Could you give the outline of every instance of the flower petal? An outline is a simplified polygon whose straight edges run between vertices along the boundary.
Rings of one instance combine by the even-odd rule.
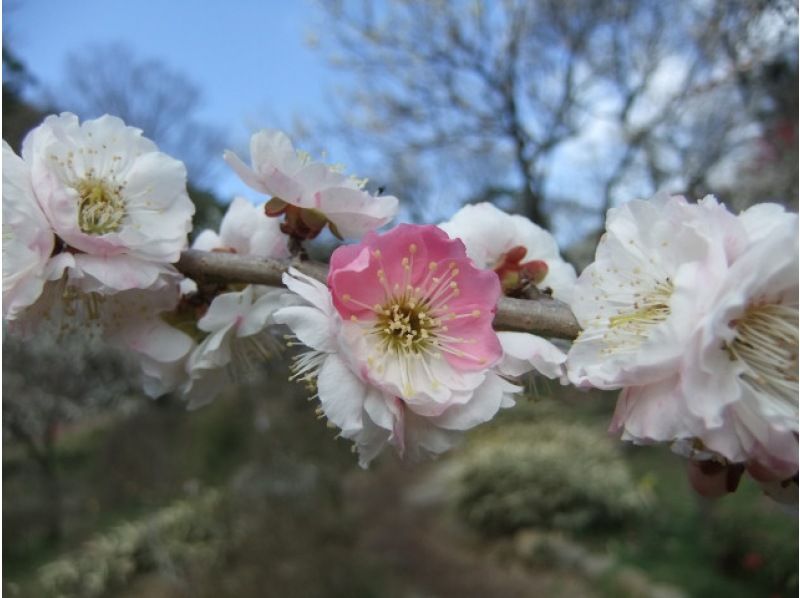
[[[342,430],[342,435],[347,438],[351,438],[362,430],[362,423],[364,404],[368,394],[368,389],[352,372],[338,355],[332,354],[325,361],[320,370],[317,385],[322,409],[330,421]]]

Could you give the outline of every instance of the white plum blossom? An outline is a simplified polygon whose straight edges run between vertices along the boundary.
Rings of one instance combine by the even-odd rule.
[[[677,373],[689,338],[700,319],[708,310],[716,288],[726,273],[729,262],[729,230],[742,231],[741,223],[711,196],[692,206],[682,197],[658,196],[649,201],[635,200],[608,211],[605,233],[598,244],[595,261],[586,268],[578,279],[571,307],[583,330],[569,352],[570,380],[577,385],[609,389],[640,386],[664,380]]]
[[[457,442],[462,432],[490,419],[502,408],[514,405],[513,395],[522,389],[503,377],[526,367],[522,362],[533,357],[523,350],[504,361],[505,342],[515,343],[513,333],[507,339],[493,331],[492,322],[500,292],[499,280],[492,271],[476,269],[460,241],[451,239],[435,226],[400,225],[380,236],[370,232],[360,244],[337,248],[331,259],[327,286],[292,269],[283,279],[287,286],[304,300],[304,304],[285,307],[275,314],[276,321],[287,324],[299,341],[311,349],[297,357],[293,377],[315,384],[323,413],[340,430],[342,436],[354,441],[362,467],[367,465],[388,442],[401,456],[411,459],[442,453]]]
[[[244,198],[236,197],[230,204],[220,226],[220,234],[208,229],[199,233],[192,246],[192,248],[206,251],[223,250],[250,256],[275,259],[289,258],[288,237],[280,231],[280,224],[276,219],[265,217],[263,206],[256,206]]]
[[[142,371],[142,387],[145,394],[152,398],[157,398],[170,392],[176,391],[187,382],[186,361],[190,353],[197,345],[191,327],[185,332],[167,321],[172,319],[163,315],[171,312],[164,310],[161,315],[155,312],[135,321],[124,332],[124,343],[127,349],[135,353]]]
[[[351,238],[359,238],[369,231],[379,228],[391,220],[397,212],[398,200],[392,196],[372,196],[363,189],[365,181],[344,175],[337,168],[311,160],[308,154],[295,150],[291,141],[282,131],[266,129],[255,133],[250,140],[251,168],[228,149],[223,158],[248,186],[273,198],[268,205],[268,213],[272,215],[287,214],[283,231],[300,238],[313,238],[328,224],[335,235]]]
[[[569,377],[574,384],[607,389],[623,388],[610,428],[625,439],[642,443],[663,441],[673,442],[676,450],[694,459],[751,464],[774,475],[788,477],[797,472],[797,218],[774,206],[757,206],[736,217],[710,196],[693,205],[681,198],[660,196],[650,201],[634,201],[608,212],[607,230],[598,247],[595,261],[580,275],[571,307],[583,329],[568,355]]]
[[[31,173],[31,185],[36,198],[57,238],[56,255],[59,267],[66,268],[72,285],[83,291],[105,294],[157,285],[159,276],[174,274],[172,265],[186,246],[194,208],[186,190],[186,171],[182,163],[160,152],[152,141],[142,136],[141,130],[127,126],[118,118],[107,115],[81,123],[73,113],[50,116],[27,135],[23,143],[22,156]]]
[[[285,304],[282,299],[286,291],[257,285],[247,285],[243,290],[222,293],[213,299],[206,313],[197,323],[197,329],[206,335],[188,357],[186,368],[190,378],[181,390],[189,400],[191,407],[197,407],[211,400],[217,391],[231,382],[230,373],[236,374],[236,370],[225,369],[230,364],[237,368],[254,367],[255,363],[268,360],[278,345],[266,328],[274,322],[273,313]]]
[[[573,266],[562,259],[555,238],[547,231],[521,215],[510,215],[488,202],[463,206],[449,221],[438,225],[452,237],[461,239],[466,247],[467,254],[479,268],[485,268],[508,271],[510,266],[516,266],[517,271],[524,267],[526,262],[545,262],[544,276],[535,283],[542,288],[551,288],[553,297],[569,303],[576,280],[576,274]],[[513,265],[508,262],[511,252],[517,253]]]
[[[7,143],[3,140],[3,189],[2,193],[3,231],[3,319],[15,319],[20,312],[35,302],[41,294],[49,273],[48,264],[55,245],[55,236],[37,202],[32,189],[29,168],[13,151]]]
[[[696,436],[703,428],[701,421],[691,413],[680,390],[680,374],[688,344],[700,320],[709,309],[716,289],[727,272],[729,257],[726,248],[727,231],[742,231],[740,223],[711,197],[691,206],[683,197],[658,196],[650,201],[636,200],[608,211],[605,233],[598,246],[595,260],[579,277],[571,307],[583,330],[569,352],[568,365],[570,379],[575,385],[611,389],[626,387],[620,396],[611,429],[622,434],[623,439],[641,442],[668,441]],[[713,401],[712,396],[699,399]]]
[[[114,340],[127,319],[154,305],[166,310],[178,297],[169,289],[177,284],[178,272],[171,266],[185,245],[194,207],[185,192],[185,171],[181,163],[157,152],[155,145],[118,119],[109,116],[79,124],[76,116],[67,113],[50,117],[28,134],[23,143],[22,160],[4,142],[4,316],[11,332],[27,336],[44,326],[59,335],[72,328]],[[156,294],[154,300],[136,292],[142,288]]]
[[[131,328],[127,335],[128,346],[139,354],[145,379],[144,388],[147,394],[154,397],[173,391],[178,391],[192,409],[209,402],[231,383],[239,371],[269,358],[273,350],[280,347],[267,328],[273,323],[272,314],[285,303],[286,290],[255,285],[240,285],[236,287],[199,286],[186,278],[181,284],[181,299],[176,308]],[[242,198],[235,198],[222,221],[219,234],[209,230],[201,231],[192,248],[208,251],[222,251],[273,259],[288,257],[287,238],[279,229],[279,222],[264,215],[263,206],[256,206]]]
[[[749,243],[732,264],[714,299],[713,308],[702,321],[687,354],[682,387],[685,395],[714,397],[714,401],[688,401],[689,409],[706,423],[707,431],[698,436],[704,446],[733,462],[757,462],[762,468],[787,478],[797,472],[798,394],[798,218],[773,204],[764,204],[742,214]]]
[[[512,294],[528,283],[533,283],[542,288],[550,289],[554,298],[564,301],[570,300],[576,280],[575,268],[561,257],[556,241],[551,234],[523,216],[507,214],[491,204],[486,202],[462,207],[449,221],[438,225],[452,238],[459,238],[464,244],[468,255],[479,268],[493,269],[500,279],[504,291]],[[549,378],[557,378],[566,383],[565,367],[566,355],[554,344],[536,335],[524,333],[500,333],[507,337],[506,360],[517,360],[516,376],[532,369]]]

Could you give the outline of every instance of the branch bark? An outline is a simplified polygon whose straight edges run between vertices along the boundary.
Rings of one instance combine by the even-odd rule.
[[[207,252],[189,249],[183,252],[176,267],[185,275],[199,282],[247,283],[280,286],[282,275],[291,265],[303,273],[325,283],[328,269],[327,265],[319,262],[295,260],[288,262],[262,259],[226,253]],[[529,332],[542,336],[574,340],[580,331],[580,326],[568,306],[562,302],[548,297],[528,300],[503,297],[499,302],[494,322],[496,329]]]

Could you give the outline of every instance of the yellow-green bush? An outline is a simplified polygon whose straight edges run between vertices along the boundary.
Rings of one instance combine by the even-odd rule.
[[[487,534],[509,533],[524,527],[559,529],[572,532],[615,527],[643,513],[647,507],[626,465],[621,459],[614,444],[602,431],[576,423],[567,423],[546,417],[538,421],[514,423],[493,429],[475,437],[458,458],[462,473],[459,482],[457,504],[459,512],[469,524]]]

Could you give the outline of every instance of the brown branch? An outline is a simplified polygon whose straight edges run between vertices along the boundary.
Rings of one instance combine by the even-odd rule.
[[[327,275],[327,265],[318,262],[297,260],[286,262],[222,253],[188,250],[183,252],[176,266],[183,274],[197,281],[260,284],[274,286],[280,285],[282,275],[290,265],[307,275],[324,283]],[[568,306],[560,301],[547,297],[532,300],[516,299],[503,297],[499,303],[495,319],[495,327],[499,329],[529,332],[543,336],[574,340],[580,331],[580,327]]]

